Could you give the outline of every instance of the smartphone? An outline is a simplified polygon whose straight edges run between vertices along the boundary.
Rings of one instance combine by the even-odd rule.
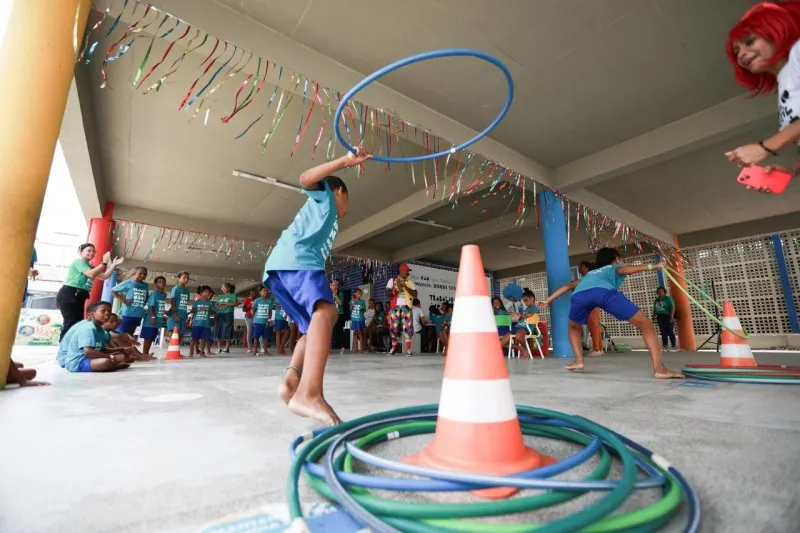
[[[785,191],[792,179],[791,174],[774,169],[768,172],[761,166],[753,165],[754,166],[745,167],[738,176],[737,180],[740,184],[757,189],[766,188],[771,194],[780,194]]]

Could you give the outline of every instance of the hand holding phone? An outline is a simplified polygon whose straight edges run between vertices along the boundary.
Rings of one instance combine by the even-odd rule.
[[[755,165],[743,168],[736,181],[750,189],[776,194],[780,194],[785,191],[792,179],[792,175],[790,173],[775,169],[766,168]]]

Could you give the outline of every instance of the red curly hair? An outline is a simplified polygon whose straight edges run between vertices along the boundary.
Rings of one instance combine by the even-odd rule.
[[[786,59],[792,47],[800,38],[800,1],[794,0],[788,0],[779,3],[769,2],[761,2],[746,12],[735,26],[730,30],[726,47],[726,52],[735,70],[735,78],[738,84],[748,89],[755,94],[762,94],[771,92],[775,90],[777,82],[775,75],[767,72],[757,74],[740,67],[734,49],[734,43],[755,35],[774,44],[775,48],[775,54],[769,63],[774,64]]]

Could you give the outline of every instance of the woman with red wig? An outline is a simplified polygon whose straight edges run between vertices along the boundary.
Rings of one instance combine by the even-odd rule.
[[[756,143],[744,145],[726,153],[727,158],[740,166],[756,165],[785,148],[800,141],[800,1],[793,0],[780,2],[761,2],[749,10],[729,33],[726,52],[735,70],[736,81],[756,95],[770,93],[777,90],[779,131],[770,137]],[[793,170],[780,169],[795,174],[798,169],[797,164]]]

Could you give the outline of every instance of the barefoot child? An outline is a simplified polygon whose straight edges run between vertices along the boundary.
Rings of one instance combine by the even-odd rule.
[[[331,173],[361,164],[371,158],[362,147],[352,153],[305,171],[298,180],[308,198],[290,225],[283,233],[267,259],[264,269],[265,282],[286,313],[297,324],[301,337],[298,341],[280,388],[280,395],[294,414],[317,419],[329,425],[338,425],[342,421],[323,397],[323,376],[330,349],[331,335],[338,318],[337,307],[325,273],[325,265],[338,231],[338,217],[346,214],[348,206],[348,194],[346,184]]]
[[[286,319],[286,315],[279,303],[276,302],[274,312],[274,327],[276,343],[276,350],[279,355],[286,355],[285,347],[289,339],[289,325]]]
[[[216,307],[211,298],[212,291],[210,287],[203,285],[198,290],[200,293],[200,298],[193,303],[192,310],[193,317],[192,321],[191,340],[189,351],[189,357],[194,357],[195,350],[201,357],[206,357],[205,349],[211,345],[210,325],[211,323],[211,315],[216,312]]]
[[[169,319],[167,325],[168,330],[172,332],[177,326],[181,335],[186,331],[189,311],[189,305],[190,291],[186,288],[190,278],[189,272],[182,271],[177,274],[178,285],[174,286],[170,292],[169,305],[170,303]]]
[[[138,266],[134,270],[130,278],[114,286],[111,291],[111,295],[123,304],[120,314],[122,318],[119,331],[122,333],[133,334],[141,324],[143,318],[146,314],[146,307],[149,295],[148,285],[144,281],[148,272],[146,267]]]
[[[164,327],[164,318],[166,302],[166,294],[164,290],[166,286],[166,279],[162,276],[157,276],[154,280],[156,289],[149,294],[147,305],[147,314],[142,325],[139,338],[143,339],[143,351],[148,360],[152,359],[153,353],[149,352],[151,347],[158,334],[160,329]]]
[[[263,355],[270,355],[268,349],[268,341],[269,333],[268,324],[274,303],[269,296],[269,291],[264,285],[260,289],[260,296],[252,303],[252,307],[254,315],[253,322],[253,343],[256,357],[259,353],[259,343],[261,346]]]
[[[352,299],[350,303],[351,317],[351,330],[353,333],[354,349],[355,353],[363,353],[365,347],[364,342],[365,321],[364,314],[366,309],[366,305],[362,298],[362,292],[360,288],[353,291]]]
[[[90,318],[79,323],[72,327],[60,344],[57,358],[60,365],[70,372],[103,372],[114,371],[128,368],[129,364],[122,362],[123,356],[104,352],[106,339],[102,326],[108,319],[111,308],[111,303],[99,301],[90,303],[87,309]]]
[[[582,278],[561,287],[540,304],[545,307],[566,292],[573,290],[569,318],[569,338],[576,360],[565,368],[569,370],[584,370],[584,360],[581,340],[583,327],[587,322],[588,315],[594,308],[599,307],[619,320],[624,320],[629,322],[640,330],[651,356],[655,378],[660,379],[683,378],[683,374],[669,370],[665,367],[654,327],[646,315],[619,290],[624,282],[626,276],[649,270],[662,268],[664,264],[625,266],[621,263],[621,256],[618,250],[613,248],[603,248],[598,252],[594,268]]]

